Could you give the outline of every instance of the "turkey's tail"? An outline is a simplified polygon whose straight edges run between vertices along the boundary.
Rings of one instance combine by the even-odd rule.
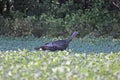
[[[42,46],[34,48],[36,50],[46,50],[46,47],[45,46]]]
[[[40,50],[40,47],[35,47],[37,48],[33,48],[36,50]]]

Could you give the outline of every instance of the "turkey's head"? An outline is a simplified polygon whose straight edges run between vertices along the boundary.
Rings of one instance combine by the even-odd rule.
[[[74,32],[73,33],[71,36],[73,38],[79,33],[76,31]]]

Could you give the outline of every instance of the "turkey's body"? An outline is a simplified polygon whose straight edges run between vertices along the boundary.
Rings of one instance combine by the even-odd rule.
[[[67,40],[57,40],[59,41],[55,41],[53,42],[47,43],[43,46],[36,48],[36,50],[39,50],[41,48],[43,50],[48,50],[52,51],[61,50],[65,50],[68,46],[69,43],[65,41]],[[58,44],[59,44],[59,45],[58,46]]]
[[[78,33],[79,32],[74,32],[71,36],[70,38],[63,40],[59,40],[47,43],[45,45],[35,48],[35,50],[41,50],[39,49],[46,50],[54,51],[59,50],[65,50],[68,46],[70,42]]]

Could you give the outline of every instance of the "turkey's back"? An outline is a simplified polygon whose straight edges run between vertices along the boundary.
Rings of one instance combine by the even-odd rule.
[[[58,50],[65,50],[67,47],[69,43],[70,42],[68,42],[65,40],[60,40],[52,42],[53,47],[54,47]]]

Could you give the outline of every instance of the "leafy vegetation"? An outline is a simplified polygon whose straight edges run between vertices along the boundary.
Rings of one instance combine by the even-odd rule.
[[[82,39],[75,39],[70,43],[69,48],[65,51],[58,51],[54,52],[46,51],[35,51],[34,48],[38,46],[42,45],[46,42],[52,41],[53,40],[57,40],[57,38],[52,39],[44,38],[27,37],[19,38],[12,38],[1,36],[0,39],[0,80],[19,80],[23,79],[28,80],[43,80],[50,79],[61,80],[65,79],[70,80],[84,80],[82,79],[91,80],[119,80],[120,78],[120,52],[120,41],[119,39],[105,38],[92,38],[88,35],[89,36]]]
[[[82,37],[83,37],[88,34],[93,33],[95,34],[92,34],[96,37],[104,36],[111,36],[114,38],[119,38],[120,36],[120,13],[119,8],[114,5],[113,2],[117,5],[118,2],[114,2],[119,0],[99,0],[95,1],[91,0],[28,0],[0,0],[0,35],[12,36],[15,37],[33,35],[37,37],[46,36],[58,37],[59,36],[64,36],[64,37],[71,34],[73,31],[77,30],[80,32],[79,36]]]
[[[91,80],[102,80],[100,79],[107,80],[119,80],[120,78],[120,56],[120,52],[116,53],[105,54],[105,53],[96,54],[76,53],[64,51],[52,52],[44,51],[46,52],[41,51],[35,52],[37,51],[30,52],[26,50],[20,50],[18,51],[9,51],[11,52],[6,51],[0,52],[0,79],[3,80],[19,80],[23,79],[28,80],[43,80],[50,79],[61,80],[65,79],[70,80],[84,80],[82,79]]]

